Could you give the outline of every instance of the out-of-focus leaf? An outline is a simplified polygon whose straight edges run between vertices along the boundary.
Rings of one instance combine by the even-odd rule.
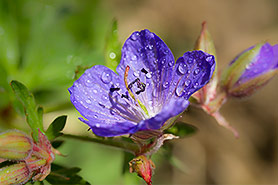
[[[46,134],[49,140],[52,140],[59,136],[60,136],[63,134],[59,131],[62,131],[66,123],[67,118],[68,117],[64,115],[59,117],[58,117],[51,123],[46,132]]]
[[[165,133],[169,133],[180,137],[184,137],[195,133],[198,129],[194,126],[183,122],[177,122],[174,126],[166,130]]]
[[[51,184],[55,185],[66,184],[72,184],[85,185],[89,185],[90,183],[85,180],[77,174],[81,169],[76,167],[72,168],[67,168],[56,164],[52,164],[51,167],[51,173],[46,177],[46,181],[47,181]]]
[[[114,71],[116,70],[116,68],[120,61],[121,56],[121,44],[118,39],[118,32],[117,21],[114,19],[112,23],[111,29],[109,31],[107,35],[107,38],[105,50],[105,62],[106,66]]]
[[[27,122],[31,128],[33,132],[33,137],[37,142],[38,140],[38,129],[40,129],[42,133],[43,131],[44,133],[42,120],[39,115],[40,113],[41,115],[41,111],[40,107],[38,112],[37,107],[35,100],[33,96],[23,84],[17,81],[12,81],[11,84],[11,86],[17,98],[23,105],[26,117]]]

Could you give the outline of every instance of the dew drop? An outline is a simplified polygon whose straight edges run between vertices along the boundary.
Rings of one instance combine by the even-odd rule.
[[[95,93],[96,95],[97,92],[96,88],[95,90],[94,88],[93,93]]]
[[[158,97],[158,92],[157,88],[154,88],[152,94],[153,97]]]
[[[186,80],[184,84],[187,88],[190,84],[192,82],[190,81],[192,80]]]
[[[98,118],[98,115],[94,115],[94,118]]]
[[[171,67],[172,67],[174,63],[172,60],[171,61],[170,60],[168,64],[170,68]]]
[[[176,95],[180,97],[181,96],[182,96],[184,92],[183,91],[183,87],[182,86],[178,86],[176,89],[175,94],[176,92]]]
[[[194,71],[194,75],[198,75],[200,73],[200,69],[198,68],[197,67]]]
[[[132,39],[130,40],[136,41],[138,38],[139,34],[140,33],[136,32],[132,34],[130,38]]]
[[[146,74],[146,78],[150,79],[152,77],[151,72],[150,72]]]
[[[101,80],[104,81],[102,82],[106,84],[109,83],[112,79],[112,78],[109,72],[103,72],[101,78]]]
[[[199,84],[197,81],[194,85],[194,88],[196,88],[200,85]]]
[[[187,65],[183,63],[180,63],[178,67],[178,70],[181,74],[185,74],[186,72]]]
[[[132,74],[136,77],[139,77],[139,71],[136,71]]]
[[[169,82],[166,81],[163,85],[163,86],[166,90],[169,86]]]
[[[100,124],[96,123],[98,124],[94,125],[98,128],[100,127]]]
[[[153,45],[152,44],[148,44],[146,47],[146,49],[151,50],[153,49]]]
[[[91,104],[92,103],[90,99],[88,99],[87,98],[86,103]]]
[[[137,60],[137,56],[136,55],[132,55],[131,59],[133,60]]]

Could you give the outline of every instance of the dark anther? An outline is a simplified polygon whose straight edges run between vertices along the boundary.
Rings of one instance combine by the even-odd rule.
[[[123,94],[122,93],[121,98],[124,98],[129,99],[128,95]]]
[[[120,88],[116,87],[118,88],[111,87],[110,90],[110,92],[112,92],[120,90]]]
[[[134,83],[138,82],[139,81],[140,83],[140,79],[138,78],[137,78],[127,86],[129,87],[127,88],[131,89]]]
[[[142,67],[141,72],[142,72],[146,74],[149,72],[143,68]]]
[[[137,87],[141,90],[137,91],[136,92],[137,95],[140,94],[140,93],[145,91],[146,83],[145,85],[142,81],[141,83],[139,79],[137,82]]]
[[[90,131],[92,129],[90,128],[89,127],[87,131]]]
[[[140,94],[140,93],[145,91],[146,84],[145,84],[142,82],[141,82],[139,78],[136,78],[135,80],[128,85],[128,87],[130,90],[135,83],[137,84],[137,88],[141,89],[135,92],[137,95]]]

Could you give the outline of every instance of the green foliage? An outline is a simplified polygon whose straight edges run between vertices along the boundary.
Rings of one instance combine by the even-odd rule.
[[[116,71],[116,67],[117,67],[120,61],[121,57],[121,44],[118,39],[118,30],[117,21],[114,19],[112,23],[111,27],[107,35],[106,47],[105,48],[105,64],[106,66],[114,71]]]
[[[47,181],[51,184],[55,185],[68,184],[89,185],[90,183],[85,180],[80,176],[77,173],[81,171],[81,169],[76,167],[72,168],[67,168],[60,165],[54,164],[52,164],[51,167],[51,173],[46,177],[46,181]]]
[[[63,134],[59,131],[62,131],[66,123],[67,117],[68,116],[60,116],[58,117],[51,123],[46,132],[46,134],[49,140],[52,140],[56,138],[57,137],[61,136]]]
[[[183,122],[177,122],[175,125],[165,131],[165,133],[169,133],[180,137],[180,138],[196,133],[198,129],[194,126]]]
[[[11,84],[11,86],[17,98],[22,104],[24,106],[24,110],[26,117],[27,122],[32,130],[33,132],[33,137],[37,142],[38,140],[38,129],[40,129],[42,133],[43,131],[44,133],[42,118],[42,109],[40,106],[38,109],[33,96],[23,84],[17,81],[12,81]]]

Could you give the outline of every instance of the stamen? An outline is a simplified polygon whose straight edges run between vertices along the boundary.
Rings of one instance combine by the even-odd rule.
[[[142,72],[146,74],[149,72],[143,68],[142,67],[141,72]]]
[[[121,97],[122,98],[124,98],[129,99],[128,95],[126,95],[122,94]]]
[[[133,99],[137,102],[134,95],[133,94],[130,88],[131,88],[133,84],[131,85],[132,84],[128,84],[127,80],[128,74],[128,72],[130,68],[127,64],[126,70],[125,68],[124,79],[125,85],[128,91],[128,92]]]
[[[110,92],[119,91],[121,89],[117,87],[118,88],[111,87],[110,90]]]

